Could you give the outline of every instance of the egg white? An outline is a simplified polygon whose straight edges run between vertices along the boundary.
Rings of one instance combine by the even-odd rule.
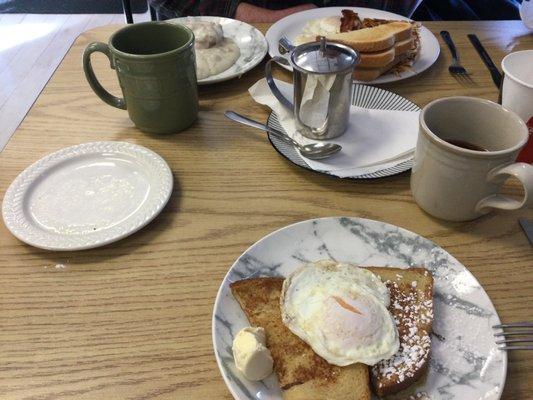
[[[326,17],[309,21],[305,24],[300,34],[295,37],[294,41],[296,45],[309,42],[314,42],[317,36],[326,36],[332,34],[340,33],[341,20],[339,16],[334,16],[330,17]]]
[[[387,309],[390,300],[388,290],[378,277],[369,271],[350,264],[337,263],[330,261],[321,261],[306,265],[289,276],[284,282],[280,303],[283,322],[291,331],[311,346],[314,351],[331,364],[344,366],[359,362],[372,366],[381,360],[390,358],[398,351],[399,343],[397,328],[392,317]]]

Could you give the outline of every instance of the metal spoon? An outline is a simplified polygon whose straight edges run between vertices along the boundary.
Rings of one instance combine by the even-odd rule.
[[[279,139],[295,146],[301,154],[303,156],[310,159],[323,159],[331,156],[340,151],[342,147],[340,145],[332,143],[316,143],[305,145],[301,145],[285,134],[275,129],[241,115],[232,111],[226,111],[225,116],[230,119],[237,122],[266,131]]]

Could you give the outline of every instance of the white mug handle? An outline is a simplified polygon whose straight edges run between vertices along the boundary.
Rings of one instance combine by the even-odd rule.
[[[529,205],[533,204],[533,166],[526,163],[514,163],[508,165],[496,167],[488,173],[487,178],[488,182],[504,181],[512,176],[517,178],[522,184],[524,188],[524,196],[521,201],[499,194],[493,194],[479,201],[476,206],[476,212],[486,213],[491,208],[507,210],[515,210],[523,208]]]

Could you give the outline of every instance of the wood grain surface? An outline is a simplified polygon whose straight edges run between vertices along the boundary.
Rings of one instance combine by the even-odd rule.
[[[0,36],[2,37],[0,55],[0,152],[8,141],[55,70],[74,41],[82,32],[99,26],[122,23],[125,19],[123,14],[0,14]],[[150,20],[149,12],[144,14],[134,14],[133,19],[137,22]]]
[[[211,314],[218,286],[231,264],[246,248],[265,235],[285,225],[310,218],[343,215],[369,218],[391,223],[421,234],[446,249],[470,269],[491,297],[503,321],[533,320],[531,305],[533,301],[533,252],[517,222],[518,217],[533,218],[532,209],[506,213],[497,212],[468,223],[449,223],[432,218],[420,210],[413,201],[409,188],[409,173],[372,181],[339,180],[295,167],[273,150],[262,132],[240,126],[224,118],[223,110],[231,109],[265,121],[269,111],[251,101],[246,89],[263,76],[263,64],[236,80],[200,88],[201,110],[197,123],[187,131],[172,136],[154,136],[141,133],[130,122],[126,113],[104,104],[93,93],[84,79],[81,63],[82,50],[92,41],[105,41],[117,26],[94,29],[79,37],[0,156],[0,197],[23,169],[46,154],[71,145],[98,140],[123,140],[147,146],[160,154],[169,163],[175,178],[175,188],[169,204],[154,222],[131,237],[99,249],[65,253],[44,251],[20,243],[0,222],[0,399],[231,399],[216,365],[211,339]],[[465,67],[471,72],[474,84],[463,86],[448,74],[449,53],[440,39],[443,52],[434,66],[416,78],[383,86],[423,106],[432,99],[450,95],[469,95],[496,100],[498,94],[487,71],[465,35],[476,32],[497,65],[507,52],[533,47],[533,39],[519,21],[513,22],[429,22],[424,24],[436,34],[443,29],[450,31],[459,49]],[[512,352],[510,356],[506,388],[502,399],[510,400],[533,398],[533,352]],[[94,65],[104,86],[119,94],[118,82],[105,57],[94,56]],[[515,184],[508,184],[505,192],[520,196],[521,188]],[[289,73],[278,71],[279,78],[290,80]],[[259,25],[264,32],[269,26]]]

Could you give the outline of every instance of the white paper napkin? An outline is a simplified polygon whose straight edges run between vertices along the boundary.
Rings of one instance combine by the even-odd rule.
[[[351,106],[349,126],[343,136],[330,140],[343,146],[341,152],[324,160],[312,160],[305,158],[307,164],[315,170],[331,172],[340,177],[347,177],[382,169],[395,165],[398,161],[390,162],[396,157],[414,150],[418,134],[418,123],[419,111],[409,111],[374,110]],[[296,131],[293,113],[281,105],[271,92],[264,78],[255,84],[249,89],[249,93],[256,102],[268,106],[277,114],[279,122],[289,136],[302,145],[319,142],[299,135]],[[293,88],[291,84],[275,80],[279,89],[291,102],[293,98]]]
[[[302,122],[307,125],[316,127],[321,126],[326,119],[328,112],[329,96],[331,87],[333,86],[336,76],[334,75],[310,75],[306,81],[300,107],[301,112],[300,113]]]

